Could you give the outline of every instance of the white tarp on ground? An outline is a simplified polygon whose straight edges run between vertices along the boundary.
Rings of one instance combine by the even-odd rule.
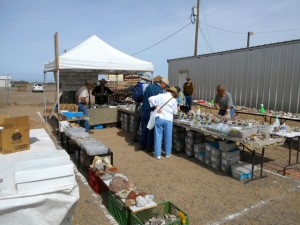
[[[95,70],[103,73],[116,74],[129,73],[133,73],[141,71],[146,72],[153,72],[153,64],[149,62],[138,59],[124,53],[114,48],[94,35],[76,47],[64,54],[59,57],[59,69],[62,70],[66,69],[69,70]],[[56,71],[56,64],[54,59],[48,63],[44,65],[44,72]]]
[[[25,161],[51,158],[66,155],[65,157],[70,157],[62,150],[57,150],[53,142],[44,129],[36,129],[34,130],[30,130],[30,138],[31,146],[30,150],[4,155],[0,155],[0,179],[3,179],[0,183],[0,224],[27,225],[68,225],[72,224],[72,216],[74,212],[76,204],[79,198],[79,189],[75,179],[71,182],[66,183],[66,185],[55,185],[50,188],[36,189],[31,191],[26,194],[20,194],[17,189],[15,179],[17,164]],[[39,182],[36,182],[38,186],[40,188]]]

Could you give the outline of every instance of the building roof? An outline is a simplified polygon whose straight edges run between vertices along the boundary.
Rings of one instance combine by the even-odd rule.
[[[3,80],[7,80],[5,79],[11,80],[12,79],[11,76],[7,75],[0,75],[0,79]]]
[[[255,46],[237,49],[223,51],[212,53],[207,54],[199,55],[196,56],[198,58],[207,57],[215,55],[222,55],[236,52],[249,51],[255,50],[257,49],[273,47],[278,46],[287,45],[291,44],[300,43],[300,39],[295,39],[297,40],[293,40],[281,42],[273,43],[262,45]],[[195,56],[187,56],[188,57],[183,57],[179,58],[169,59],[167,60],[168,62],[173,61],[180,60],[184,59],[195,58]]]

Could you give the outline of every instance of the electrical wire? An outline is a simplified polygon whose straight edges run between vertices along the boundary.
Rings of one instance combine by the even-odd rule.
[[[206,23],[200,22],[200,23],[212,28],[216,29],[217,30],[221,30],[221,31],[233,33],[241,34],[245,35],[243,34],[247,34],[247,32],[235,31],[222,28],[211,25]]]
[[[294,28],[292,29],[288,29],[278,30],[262,31],[256,31],[258,32],[254,31],[253,33],[257,34],[272,33],[286,32],[295,31],[299,31],[300,29],[300,28]],[[247,32],[237,31],[230,30],[214,26],[206,23],[200,22],[200,23],[212,28],[226,32],[241,34],[247,34]]]
[[[267,31],[263,31],[253,32],[256,34],[270,33],[283,32],[295,31],[299,31],[300,29],[300,28],[293,28],[295,29],[290,29],[276,30]]]
[[[206,38],[199,24],[200,33],[201,32],[203,37],[204,37],[205,40],[207,45],[211,51],[212,53],[213,51],[213,50]]]
[[[165,41],[181,31],[190,25],[191,25],[191,22],[189,22],[189,23],[175,32],[163,39],[159,41],[154,44],[153,44],[148,47],[144,48],[144,49],[137,52],[133,54],[130,55],[133,56],[145,51],[150,49]]]
[[[209,43],[210,41],[211,49],[212,47],[212,42],[210,36],[209,30],[207,25],[206,24],[206,20],[204,11],[203,0],[201,0],[200,3],[200,4],[202,8],[203,20],[205,24],[208,37]]]

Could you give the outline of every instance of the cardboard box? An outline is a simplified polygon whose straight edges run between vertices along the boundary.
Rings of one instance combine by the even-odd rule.
[[[4,127],[3,128],[0,132],[0,153],[5,154],[26,150],[30,149],[30,144],[29,129],[30,131],[29,122],[29,117],[27,116],[18,117],[10,118],[6,115],[1,115],[0,118],[0,127]]]

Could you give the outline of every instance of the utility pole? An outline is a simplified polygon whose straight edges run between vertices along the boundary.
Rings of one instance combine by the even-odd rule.
[[[247,48],[249,48],[250,44],[250,36],[255,34],[253,33],[255,32],[248,32],[247,35]]]
[[[200,10],[199,12],[200,4],[200,0],[197,0],[196,15],[196,24],[195,39],[194,54],[194,56],[197,56],[198,52],[197,53],[198,49],[198,36],[199,22],[199,18]],[[193,14],[195,15],[195,13],[193,10]]]

